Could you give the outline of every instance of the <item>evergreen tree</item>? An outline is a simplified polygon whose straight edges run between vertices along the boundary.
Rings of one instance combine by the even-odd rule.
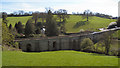
[[[7,27],[5,23],[2,23],[2,44],[5,45],[10,45],[10,42],[13,42],[14,38],[14,37],[10,32]]]
[[[56,21],[54,19],[51,11],[49,10],[47,15],[46,22],[46,35],[49,36],[58,36],[59,35],[59,31],[57,27]]]
[[[12,29],[12,25],[10,23],[9,28],[10,31]]]
[[[22,23],[19,21],[17,25],[17,29],[18,33],[23,33],[23,29],[24,31]]]
[[[41,22],[37,22],[36,27],[41,29],[43,26]]]
[[[33,24],[31,19],[29,19],[26,24],[25,27],[25,36],[28,37],[32,34],[34,34],[35,30],[34,24]]]
[[[3,22],[4,23],[7,25],[7,19],[6,19],[7,17],[7,13],[6,12],[2,12],[2,16]]]
[[[15,27],[17,31],[18,27],[18,24],[16,23],[14,27],[14,29]]]

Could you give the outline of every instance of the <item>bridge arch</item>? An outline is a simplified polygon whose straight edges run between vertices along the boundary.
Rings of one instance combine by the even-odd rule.
[[[20,50],[21,48],[21,43],[18,43],[18,46]]]
[[[27,52],[31,52],[32,51],[32,47],[31,44],[27,44],[26,46],[26,50]]]
[[[55,40],[53,43],[53,50],[57,50],[57,42]]]

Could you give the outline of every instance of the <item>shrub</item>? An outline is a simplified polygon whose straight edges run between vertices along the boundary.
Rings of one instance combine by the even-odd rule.
[[[12,42],[12,46],[17,49],[19,48],[18,45],[20,44],[17,42]]]
[[[110,50],[110,54],[108,55],[117,56],[118,55],[118,51],[116,50]]]
[[[95,49],[93,49],[97,52],[101,53],[105,53],[105,44],[101,41],[97,42],[94,46],[95,46]]]
[[[90,38],[86,38],[82,40],[84,41],[81,42],[81,50],[84,51],[88,51],[92,50],[92,46],[93,44],[92,40],[88,39]]]

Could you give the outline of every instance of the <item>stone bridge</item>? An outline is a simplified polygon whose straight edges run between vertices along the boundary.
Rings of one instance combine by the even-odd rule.
[[[118,30],[120,30],[120,28],[114,28],[112,29],[108,29],[103,31],[90,33],[89,34],[81,35],[76,35],[62,36],[52,37],[38,38],[33,38],[19,39],[14,41],[20,42],[19,43],[19,48],[23,49],[22,50],[22,51],[29,52],[37,52],[46,51],[61,50],[80,50],[80,42],[85,38],[90,38],[94,43],[98,42],[105,33],[109,33],[109,34],[113,33]]]

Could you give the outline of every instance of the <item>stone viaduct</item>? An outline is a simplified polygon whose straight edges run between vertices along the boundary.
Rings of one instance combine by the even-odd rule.
[[[19,47],[23,50],[21,51],[30,52],[36,52],[47,51],[62,50],[80,50],[80,42],[85,38],[89,38],[95,43],[100,40],[101,37],[104,37],[105,32],[106,33],[110,34],[118,30],[120,30],[120,28],[112,28],[114,29],[109,29],[104,31],[96,32],[91,33],[83,35],[75,35],[63,36],[53,37],[39,38],[31,38],[27,39],[26,37],[26,39],[22,39],[16,40],[15,41],[19,42]]]

